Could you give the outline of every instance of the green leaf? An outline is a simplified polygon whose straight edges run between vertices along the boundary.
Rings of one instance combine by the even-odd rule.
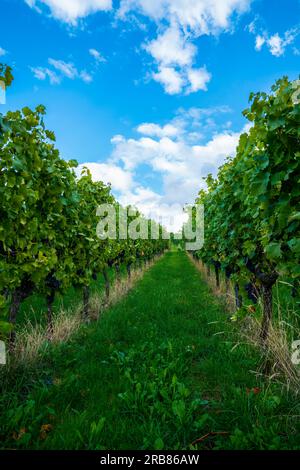
[[[45,133],[48,139],[54,142],[56,141],[56,139],[55,135],[53,131],[46,130]]]
[[[266,192],[270,177],[270,173],[268,172],[264,172],[266,173],[261,173],[260,175],[256,177],[252,184],[252,194],[255,194],[253,195],[258,196],[265,193]]]
[[[295,253],[300,254],[300,238],[292,238],[288,243],[288,245],[292,252]]]
[[[283,117],[278,117],[274,119],[271,119],[269,122],[269,128],[272,132],[273,131],[285,125],[285,118]]]
[[[270,243],[265,247],[265,251],[267,255],[270,259],[277,259],[282,257],[281,244],[282,243]]]
[[[164,443],[162,439],[160,438],[159,438],[155,440],[154,446],[154,450],[163,450],[164,448]]]
[[[177,401],[173,401],[172,406],[173,413],[182,420],[184,418],[185,412],[185,404],[183,400],[175,400]]]
[[[11,323],[4,321],[0,321],[0,336],[3,337],[7,336],[13,329],[13,325]]]
[[[296,220],[300,220],[300,212],[295,212],[289,217],[288,222],[291,222]]]

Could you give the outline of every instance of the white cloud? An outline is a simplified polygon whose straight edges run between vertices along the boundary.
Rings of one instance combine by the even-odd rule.
[[[204,64],[196,64],[197,48],[193,41],[203,35],[217,35],[232,28],[234,17],[247,11],[250,7],[252,0],[121,0],[115,16],[124,20],[135,18],[137,24],[142,24],[137,17],[141,15],[157,23],[157,38],[148,42],[142,46],[152,57],[155,63],[155,67],[150,74],[153,80],[161,84],[164,88],[165,92],[172,95],[183,93],[187,94],[206,90],[211,77]],[[75,26],[78,19],[99,11],[106,11],[114,9],[112,0],[25,0],[29,6],[38,8],[43,4],[50,8],[53,17]],[[90,53],[98,63],[106,59],[95,49],[90,49]]]
[[[260,51],[265,43],[266,41],[266,40],[263,36],[259,35],[256,36],[255,49],[258,51]]]
[[[206,91],[207,89],[207,85],[211,79],[211,74],[206,70],[206,66],[202,68],[198,69],[189,69],[187,72],[188,77],[190,85],[187,91],[187,93],[197,92],[197,91],[201,90]]]
[[[6,55],[7,53],[7,52],[4,48],[0,47],[0,57]]]
[[[171,67],[159,67],[159,71],[152,74],[153,79],[164,86],[166,93],[172,95],[181,93],[186,83],[186,82],[179,72],[175,68]]]
[[[257,18],[255,18],[248,26],[247,24],[246,31],[247,29],[250,33],[255,34],[256,32],[256,22]]]
[[[119,17],[126,18],[128,14],[135,13],[139,13],[150,18],[158,23],[167,20],[170,24],[175,21],[185,30],[190,30],[197,34],[203,34],[216,33],[221,30],[229,29],[231,25],[231,18],[234,13],[241,14],[248,10],[252,0],[196,0],[192,2],[189,0],[121,0],[118,12]],[[47,6],[50,10],[53,17],[64,22],[75,25],[79,19],[100,11],[109,11],[113,9],[113,0],[24,0],[30,7],[35,8],[40,12],[43,5]]]
[[[202,178],[211,172],[216,175],[218,167],[224,162],[227,156],[234,155],[240,134],[227,130],[215,135],[203,145],[194,145],[184,138],[175,140],[168,137],[155,138],[143,137],[136,139],[129,139],[119,136],[112,140],[114,147],[112,159],[115,165],[123,165],[130,172],[134,172],[140,165],[145,164],[149,166],[154,175],[158,175],[162,178],[163,184],[161,195],[139,183],[133,185],[132,189],[121,194],[120,202],[135,205],[146,215],[158,221],[158,215],[162,216],[169,229],[178,230],[184,221],[184,215],[182,211],[185,204],[193,203],[200,189],[206,187]],[[176,222],[176,227],[171,227],[166,219],[172,215]],[[157,133],[156,125],[152,123],[152,132]],[[146,131],[150,130],[148,125]]]
[[[187,37],[180,29],[178,25],[172,25],[154,40],[144,45],[144,49],[152,56],[158,67],[158,70],[152,74],[152,78],[163,85],[165,92],[172,95],[182,93],[184,90],[187,95],[201,90],[207,91],[207,84],[211,78],[211,74],[208,73],[205,67],[198,69],[192,68],[197,51],[196,46],[191,43]]]
[[[78,71],[77,70],[74,66],[74,64],[65,62],[61,60],[57,60],[50,58],[49,57],[48,62],[49,64],[59,71],[65,76],[70,79],[74,79],[78,75]]]
[[[156,124],[152,123],[144,123],[140,125],[139,125],[137,129],[138,132],[147,136],[158,137],[177,137],[179,132],[180,132],[178,128],[172,124],[168,124],[162,127]]]
[[[165,20],[169,21],[169,23],[175,22],[181,25],[182,29],[189,30],[198,35],[211,33],[215,34],[222,30],[230,28],[230,21],[233,13],[243,13],[248,10],[252,0],[199,0],[191,2],[191,0],[121,0],[121,4],[119,12],[121,17],[126,17],[127,14],[133,11],[138,11],[144,15],[149,17],[158,23]]]
[[[217,34],[230,29],[233,15],[245,12],[251,4],[251,0],[199,0],[192,2],[188,0],[122,0],[119,12],[119,16],[124,19],[133,12],[138,12],[157,22],[159,34],[157,38],[147,43],[143,48],[152,56],[158,69],[151,75],[153,79],[162,84],[166,93],[171,94],[178,94],[183,93],[188,94],[207,90],[207,85],[211,79],[211,74],[207,71],[205,66],[199,67],[194,66],[198,49],[192,41],[202,35]]]
[[[176,204],[167,204],[163,202],[163,196],[146,187],[138,186],[132,191],[122,194],[119,200],[122,205],[125,206],[131,205],[137,207],[141,213],[147,217],[160,223],[170,231],[176,233],[182,228],[183,223],[187,221],[187,217],[183,212],[182,205]]]
[[[112,163],[90,163],[86,163],[79,165],[76,172],[79,177],[84,167],[86,167],[91,171],[92,177],[94,181],[102,181],[106,184],[110,183],[115,191],[121,192],[125,192],[129,191],[132,187],[133,181],[133,177],[131,173]]]
[[[280,37],[278,33],[276,33],[267,40],[267,43],[269,47],[271,54],[278,57],[284,54],[285,49],[285,45],[284,40]]]
[[[300,56],[300,51],[297,47],[293,47],[293,51],[294,55],[299,56]]]
[[[154,212],[159,207],[162,196],[157,193],[149,188],[147,188],[140,186],[136,186],[132,191],[124,192],[119,199],[121,204],[125,206],[132,205],[140,208],[144,214],[148,213],[152,211]]]
[[[97,63],[106,62],[106,60],[99,51],[93,48],[92,48],[90,49],[89,50],[89,54],[95,59]]]
[[[234,153],[240,135],[229,130],[225,130],[213,136],[209,141],[202,145],[193,145],[183,139],[175,140],[165,137],[156,140],[148,137],[142,137],[138,139],[127,139],[119,136],[117,140],[113,140],[114,148],[112,155],[112,159],[116,164],[121,162],[128,171],[133,171],[141,165],[145,163],[151,167],[154,172],[158,172],[181,181],[181,185],[187,183],[189,194],[193,193],[201,183],[201,176],[205,176],[207,168],[216,175],[218,166],[223,162],[226,156]],[[180,202],[187,197],[186,193],[182,191],[178,192],[178,188],[174,188],[176,200],[171,202]],[[190,185],[190,182],[196,179],[197,183]]]
[[[188,109],[180,108],[177,110],[176,115],[172,120],[163,126],[153,123],[142,123],[136,129],[138,133],[148,137],[157,137],[159,138],[168,137],[174,140],[183,140],[202,141],[204,136],[212,133],[218,127],[215,121],[215,117],[219,117],[222,115],[231,113],[233,111],[227,106],[215,106],[217,107],[205,108],[199,108],[193,107]],[[122,136],[117,136],[113,139],[113,143],[121,142],[123,138]],[[222,127],[228,128],[231,127],[231,122],[227,121]]]
[[[233,112],[232,111],[232,110],[229,106],[223,105],[222,106],[218,106],[206,108],[201,108],[193,107],[188,109],[180,108],[179,109],[177,113],[178,115],[182,115],[186,119],[188,118],[193,120],[194,122],[202,120],[204,118],[210,117],[214,115],[220,115]],[[202,127],[202,122],[201,125]]]
[[[84,166],[88,166],[94,179],[112,183],[112,188],[122,205],[135,205],[144,214],[158,221],[162,217],[165,225],[171,230],[178,231],[186,217],[183,212],[184,205],[193,203],[200,189],[205,187],[204,177],[209,173],[216,175],[218,168],[228,156],[235,154],[240,134],[224,127],[224,122],[218,126],[215,122],[207,124],[208,119],[212,121],[220,115],[231,111],[227,106],[222,106],[213,108],[201,108],[179,109],[173,119],[163,125],[149,122],[140,124],[136,129],[138,138],[127,138],[121,135],[114,136],[111,140],[113,148],[111,155],[104,163],[91,163],[80,165],[79,171]],[[149,168],[150,178],[159,178],[162,182],[162,187],[160,192],[155,191],[151,186],[144,170],[145,166]],[[204,136],[197,132],[199,128],[210,133],[204,141]],[[144,179],[141,179],[139,170],[142,166]],[[174,219],[176,225],[172,226],[170,217]]]
[[[155,39],[144,46],[147,52],[151,54],[156,61],[163,66],[178,66],[182,67],[191,65],[193,61],[197,51],[196,47],[193,44],[189,43],[187,39],[180,30],[178,26],[171,26],[164,33],[160,35]]]
[[[86,83],[91,83],[93,80],[93,78],[91,74],[85,70],[81,71],[79,75],[82,80]]]
[[[49,78],[50,83],[53,84],[58,84],[61,82],[61,78],[53,71],[48,68],[38,67],[31,67],[31,71],[33,72],[35,78],[42,81],[46,80],[46,78]]]
[[[256,35],[255,42],[255,48],[258,52],[262,50],[263,46],[267,47],[272,55],[276,57],[279,57],[285,54],[287,47],[293,44],[300,33],[300,27],[298,26],[287,31],[281,36],[277,33],[271,35],[266,31],[260,34],[256,34],[256,28],[251,28],[249,31]],[[295,48],[293,48],[293,53],[295,53]]]
[[[85,163],[80,165],[76,170],[77,177],[80,177],[82,170],[86,167],[91,171],[93,181],[102,181],[106,184],[110,183],[112,186],[112,190],[116,195],[118,200],[124,207],[129,205],[137,207],[141,213],[150,218],[162,223],[168,228],[173,231],[178,231],[186,220],[186,216],[182,213],[182,205],[174,203],[166,203],[164,195],[159,194],[148,187],[145,187],[134,181],[132,172],[125,170],[119,165],[109,160],[105,163]]]
[[[164,127],[149,123],[139,126],[139,131],[145,130],[147,135],[152,134],[152,138],[145,136],[136,139],[117,136],[112,139],[113,147],[112,160],[116,164],[122,164],[127,170],[132,172],[142,164],[148,164],[153,172],[161,174],[163,178],[164,192],[162,202],[170,204],[184,204],[194,200],[200,188],[204,185],[201,177],[210,172],[216,174],[219,167],[228,155],[234,155],[240,134],[229,130],[224,130],[214,135],[205,143],[201,145],[195,145],[190,143],[187,137],[189,132],[185,135],[179,133],[177,136],[167,137],[162,130]],[[173,128],[173,121],[169,125]]]
[[[40,6],[44,4],[49,8],[53,17],[64,22],[68,23],[72,25],[76,25],[78,19],[83,18],[93,13],[100,11],[108,11],[112,9],[112,0],[25,0],[27,4],[31,7],[36,7],[40,12]]]
[[[200,189],[206,187],[203,178],[209,173],[216,175],[218,167],[223,163],[227,156],[234,155],[240,133],[229,130],[231,124],[223,120],[224,114],[232,112],[228,106],[220,106],[211,108],[201,108],[179,109],[172,120],[166,123],[160,124],[150,122],[142,123],[136,127],[137,138],[127,138],[121,135],[115,135],[111,140],[113,148],[111,155],[104,163],[86,163],[79,166],[76,173],[79,175],[84,166],[88,166],[94,180],[112,184],[112,190],[121,204],[136,206],[144,215],[157,221],[161,221],[171,231],[178,231],[186,219],[183,209],[184,205],[193,203]],[[160,192],[155,191],[149,182],[149,178],[154,179],[159,178],[162,182],[162,187]],[[218,126],[215,121],[222,114],[222,123]],[[202,134],[196,130],[200,130],[207,133],[206,140]],[[145,171],[145,167],[149,168],[149,175]],[[142,177],[139,171],[142,167]]]
[[[162,84],[166,93],[172,95],[179,94],[184,91],[187,95],[201,90],[206,91],[207,89],[207,85],[213,76],[207,71],[205,66],[199,69],[190,68],[177,70],[173,67],[169,67],[159,66],[158,72],[154,72],[152,76],[155,81]]]
[[[90,83],[94,80],[92,74],[84,70],[79,71],[74,65],[73,63],[55,59],[49,58],[48,61],[49,65],[53,67],[54,71],[48,67],[30,67],[35,77],[39,80],[46,80],[48,77],[51,84],[60,84],[63,78],[65,77],[72,80],[76,79],[80,79],[86,83]]]

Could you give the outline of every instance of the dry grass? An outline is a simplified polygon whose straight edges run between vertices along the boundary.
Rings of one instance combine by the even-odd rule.
[[[45,330],[39,325],[34,326],[29,320],[17,333],[13,351],[13,357],[14,361],[25,363],[31,362],[36,359],[38,354],[45,342]]]
[[[81,315],[81,306],[78,306],[75,312],[66,312],[61,310],[55,318],[53,324],[53,328],[49,336],[50,340],[54,343],[58,343],[67,341],[71,337],[74,332],[78,330],[79,327],[82,322]]]
[[[209,276],[208,273],[207,268],[201,260],[194,259],[192,255],[188,254],[191,261],[200,272],[203,278],[210,288],[214,296],[220,298],[226,309],[229,313],[234,313],[236,310],[235,301],[234,288],[230,280],[227,285],[223,277],[220,275],[220,285],[219,289],[216,285],[214,270],[212,268]]]
[[[75,312],[61,310],[53,319],[53,327],[51,333],[41,325],[35,325],[28,321],[17,333],[13,351],[14,355],[14,359],[18,362],[22,362],[26,363],[34,361],[40,353],[45,347],[48,341],[55,343],[67,341],[70,337],[79,327],[81,323],[81,306],[78,306]]]
[[[274,317],[273,322],[270,326],[268,340],[266,345],[262,345],[260,336],[261,326],[259,319],[254,317],[247,317],[244,322],[244,326],[242,333],[247,343],[261,349],[262,353],[262,364],[260,368],[260,374],[268,375],[269,379],[276,380],[295,393],[299,394],[300,388],[300,381],[299,366],[292,363],[292,350],[291,345],[294,340],[300,338],[300,331],[295,325],[295,319],[298,314],[292,306],[286,305],[283,307],[279,292],[279,282],[274,290]],[[261,300],[259,299],[257,310],[262,313],[263,309]]]
[[[53,319],[53,325],[51,333],[41,325],[35,325],[29,321],[17,332],[13,352],[13,363],[30,363],[35,361],[42,351],[47,349],[48,342],[57,343],[66,342],[80,327],[83,322],[82,313],[82,303],[79,303],[75,311],[67,311],[61,310]],[[106,298],[105,293],[93,295],[90,300],[90,308],[89,321],[97,321],[104,311],[124,298],[127,294],[153,265],[159,258],[158,256],[141,268],[136,268],[132,269],[131,276],[117,280],[111,286],[109,299]]]
[[[283,324],[271,325],[269,333],[267,347],[265,348],[262,346],[260,336],[260,323],[257,318],[247,317],[244,322],[242,332],[242,336],[246,342],[256,348],[260,348],[262,352],[262,362],[258,373],[262,375],[267,375],[270,380],[275,380],[282,383],[286,387],[294,392],[299,393],[300,389],[300,378],[299,369],[293,363],[291,359],[291,347],[290,332],[285,328]]]
[[[300,391],[300,375],[297,367],[292,363],[291,356],[291,346],[292,338],[300,339],[300,333],[293,325],[293,316],[295,319],[296,311],[287,307],[283,308],[281,304],[277,287],[275,306],[277,310],[277,318],[276,323],[272,325],[270,329],[267,347],[262,344],[260,337],[261,324],[259,319],[252,316],[248,316],[241,322],[240,329],[241,336],[238,341],[239,343],[244,342],[257,349],[261,350],[262,362],[257,373],[266,376],[271,380],[275,380],[282,383],[286,387],[297,393]],[[216,287],[214,271],[209,275],[206,267],[201,260],[195,260],[190,254],[189,256],[191,261],[201,273],[204,279],[210,288],[213,294],[222,300],[227,311],[232,313],[236,312],[234,289],[230,281],[227,288],[224,278],[220,279],[220,288]],[[262,306],[259,302],[258,307],[258,311],[262,312]]]

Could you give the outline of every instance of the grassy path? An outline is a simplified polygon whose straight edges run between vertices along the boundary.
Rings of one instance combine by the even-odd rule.
[[[188,449],[194,441],[210,432],[217,433],[207,437],[194,446],[199,449],[246,449],[299,448],[299,426],[289,411],[299,415],[299,410],[273,386],[259,383],[251,371],[257,369],[259,358],[245,344],[234,348],[237,337],[221,305],[214,299],[197,271],[185,254],[180,251],[167,254],[152,268],[123,301],[106,312],[99,322],[82,328],[68,343],[53,347],[39,366],[20,374],[13,388],[0,401],[1,412],[0,437],[4,447],[16,448],[71,449]]]

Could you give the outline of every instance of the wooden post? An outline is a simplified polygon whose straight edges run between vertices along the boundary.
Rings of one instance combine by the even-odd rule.
[[[83,291],[83,312],[84,320],[87,321],[88,321],[89,315],[89,309],[90,291],[90,287],[88,286],[84,286]]]
[[[110,295],[110,283],[108,274],[107,269],[103,269],[103,274],[105,282],[105,289],[106,295],[106,299],[108,302]]]

